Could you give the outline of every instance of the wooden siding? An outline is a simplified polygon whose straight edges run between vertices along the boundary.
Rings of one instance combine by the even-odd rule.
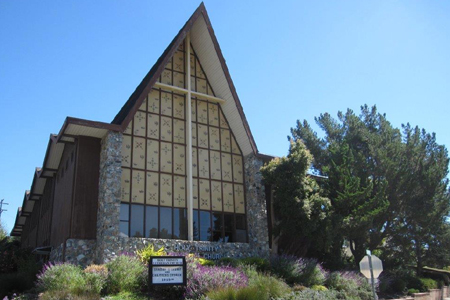
[[[41,205],[39,222],[38,227],[37,243],[36,245],[37,247],[50,246],[50,238],[51,222],[53,199],[53,179],[47,179],[46,182],[43,195],[41,201]]]
[[[98,191],[100,156],[101,147],[100,143],[100,139],[88,137],[78,137],[77,149],[76,173],[72,215],[71,233],[70,238],[91,239],[96,239],[96,234],[97,211],[98,203]]]
[[[51,241],[51,246],[57,247],[69,237],[70,231],[70,223],[72,200],[74,177],[74,161],[76,148],[74,144],[66,144],[56,175],[56,179],[54,195],[54,206],[52,216]]]

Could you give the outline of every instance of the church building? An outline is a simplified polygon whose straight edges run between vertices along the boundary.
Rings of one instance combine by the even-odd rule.
[[[92,263],[103,263],[124,252],[132,252],[151,243],[170,252],[196,253],[207,258],[262,256],[269,256],[270,214],[270,200],[259,172],[260,167],[272,157],[259,153],[203,2],[181,29],[118,113],[111,123],[106,123],[67,117],[58,134],[50,136],[42,167],[36,169],[30,190],[25,192],[23,203],[19,209],[11,235],[20,237],[23,247],[31,247],[37,254],[44,255],[54,261],[65,261],[85,265]]]

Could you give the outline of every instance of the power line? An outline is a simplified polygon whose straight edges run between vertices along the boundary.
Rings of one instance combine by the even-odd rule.
[[[7,211],[7,210],[2,208],[4,204],[5,205],[9,205],[9,203],[5,203],[3,198],[2,200],[1,198],[0,203],[0,221],[1,219],[2,212]]]

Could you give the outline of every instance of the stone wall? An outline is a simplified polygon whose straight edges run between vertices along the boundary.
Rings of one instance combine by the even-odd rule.
[[[121,175],[122,174],[121,163],[121,150],[123,137],[121,133],[110,131],[102,140],[101,144],[99,184],[99,197],[97,219],[97,247],[94,260],[98,263],[102,263],[106,262],[105,258],[109,256],[110,249],[115,249],[119,243],[120,201]]]
[[[63,250],[64,252],[64,243],[62,243],[56,248],[52,249],[52,250],[50,253],[49,260],[53,262],[63,262],[64,259],[63,254],[64,256]]]
[[[258,253],[258,256],[267,257],[269,254],[269,245],[268,226],[267,211],[265,193],[265,189],[262,180],[262,176],[259,169],[263,166],[263,161],[251,153],[244,158],[246,199],[247,219],[248,228],[249,244],[252,249]]]
[[[238,258],[260,256],[261,252],[247,243],[224,243],[216,242],[192,241],[165,239],[138,238],[118,237],[118,243],[104,252],[104,257],[105,261],[109,261],[118,255],[131,252],[132,253],[145,247],[150,244],[154,245],[156,249],[164,248],[165,252],[183,254],[192,253],[208,259],[215,260],[225,257],[229,257]]]
[[[67,262],[71,263],[85,267],[93,263],[94,261],[96,245],[96,241],[94,240],[72,239],[68,239],[65,243],[63,243],[56,248],[51,251],[50,256],[50,261],[55,262]]]

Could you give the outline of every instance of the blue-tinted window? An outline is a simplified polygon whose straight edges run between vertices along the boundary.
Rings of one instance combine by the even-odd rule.
[[[203,241],[210,241],[211,239],[211,214],[208,212],[204,211],[200,211],[200,240]]]
[[[197,242],[200,238],[200,229],[199,225],[198,210],[193,210],[193,221],[194,219],[193,228],[193,232],[194,240],[197,240]]]
[[[173,227],[174,225],[173,232],[174,237],[172,238],[177,239],[187,240],[188,230],[187,214],[186,209],[173,208],[173,220],[174,218]]]
[[[144,206],[142,205],[137,205],[133,204],[135,205],[131,205],[131,213],[130,232],[130,236],[133,237],[144,237]]]
[[[158,207],[152,206],[146,206],[146,217],[145,215],[146,222],[145,224],[146,228],[145,233],[145,237],[154,238],[158,238]]]
[[[171,239],[172,237],[172,208],[160,207],[160,234],[159,238],[166,239]]]

